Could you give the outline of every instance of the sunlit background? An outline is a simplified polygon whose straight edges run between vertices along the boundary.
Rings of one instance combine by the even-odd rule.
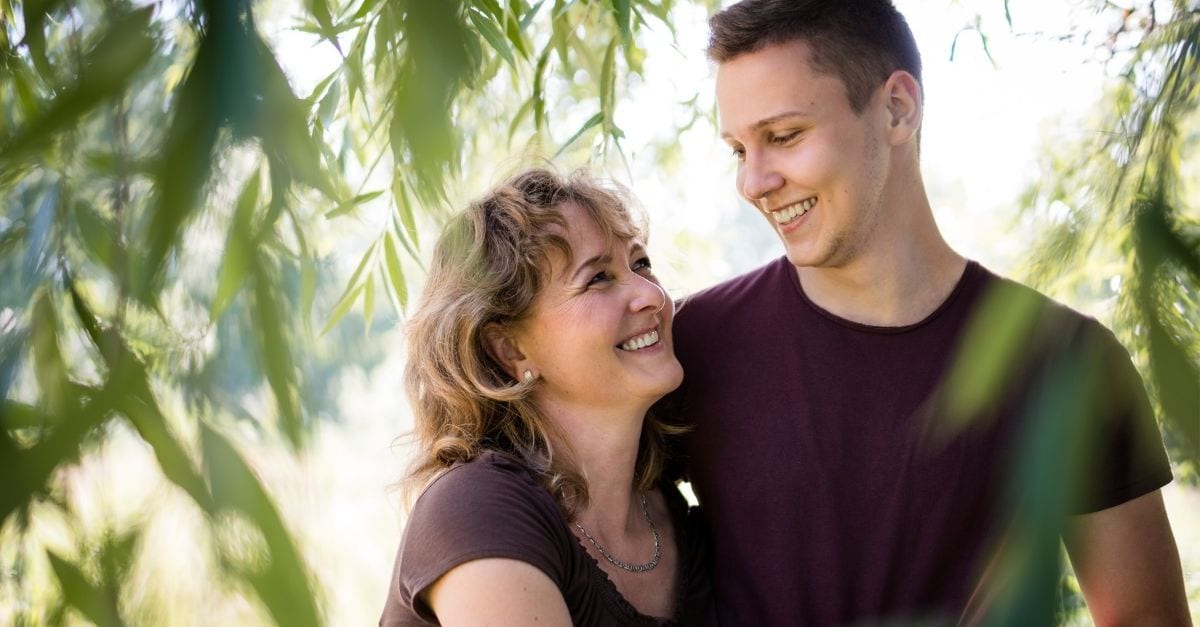
[[[1097,13],[1090,3],[1035,0],[897,0],[922,48],[926,105],[922,141],[923,172],[938,222],[953,247],[1001,274],[1023,278],[1038,233],[1067,209],[1053,205],[1021,213],[1022,195],[1047,174],[1049,150],[1103,132],[1093,113],[1123,59],[1112,57],[1101,36],[1117,29],[1110,13]],[[318,584],[320,605],[330,625],[371,625],[378,620],[405,518],[397,485],[404,475],[410,414],[400,383],[405,349],[401,315],[388,305],[382,287],[369,313],[361,298],[339,314],[340,288],[352,282],[364,254],[394,217],[387,193],[363,200],[345,216],[322,224],[310,242],[324,262],[313,309],[316,369],[323,386],[307,446],[295,453],[278,431],[258,424],[276,415],[265,384],[242,390],[232,402],[251,419],[231,420],[227,432],[275,500]],[[677,298],[756,266],[782,253],[773,233],[734,192],[734,159],[716,134],[711,65],[704,59],[707,7],[682,2],[669,13],[672,30],[651,19],[636,36],[646,56],[641,76],[621,75],[613,120],[625,135],[618,148],[595,133],[585,134],[554,160],[563,170],[584,165],[626,184],[642,204],[651,225],[650,248],[660,275]],[[243,587],[217,576],[212,543],[253,546],[255,531],[231,522],[210,533],[203,514],[161,471],[153,449],[126,426],[113,425],[104,442],[61,474],[72,517],[53,507],[33,507],[31,531],[20,542],[83,560],[81,537],[96,540],[109,530],[143,526],[143,545],[124,601],[150,624],[261,624],[271,618]],[[418,219],[419,259],[436,235],[436,211],[452,210],[532,159],[553,156],[553,151],[496,133],[515,113],[498,84],[495,110],[481,104],[460,128],[475,146],[443,204]],[[308,13],[297,3],[271,0],[255,6],[258,25],[297,95],[311,94],[343,61],[342,52],[306,27]],[[0,551],[0,625],[37,615],[61,596],[46,558],[17,546],[10,528]],[[1200,617],[1200,491],[1176,481],[1164,493],[1183,559],[1193,617]],[[1053,295],[1112,326],[1121,271],[1101,265],[1088,290],[1070,287]],[[225,235],[200,225],[187,233],[184,272],[200,283],[212,278],[225,250]],[[211,194],[230,207],[254,168],[250,154],[226,154]],[[559,144],[594,113],[594,105],[580,103],[554,111],[553,139]],[[348,166],[348,178],[359,195],[389,188],[391,175],[386,167]],[[215,329],[204,320],[179,315],[186,342],[200,355],[211,350]],[[410,302],[419,291],[421,269],[415,258],[403,257]],[[163,412],[178,417],[192,411],[184,397],[164,393]],[[1197,207],[1196,164],[1188,162],[1185,196]],[[550,84],[548,101],[570,100],[570,86]],[[175,428],[195,438],[196,427],[179,418]],[[0,311],[0,328],[9,331],[14,311]],[[78,612],[66,611],[64,621],[83,621]],[[347,124],[333,116],[327,128]],[[237,369],[216,375],[237,378]],[[187,349],[173,358],[187,361]]]

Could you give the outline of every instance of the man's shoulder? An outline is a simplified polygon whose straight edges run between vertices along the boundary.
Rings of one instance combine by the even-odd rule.
[[[1094,317],[1078,310],[1024,283],[998,274],[977,263],[981,275],[978,281],[979,293],[973,306],[977,311],[992,308],[995,315],[1012,316],[1026,316],[1029,323],[1048,332],[1056,332],[1075,337],[1086,336],[1090,338],[1100,337],[1116,339],[1107,328]]]
[[[1027,285],[983,269],[984,275],[978,283],[980,288],[969,310],[966,343],[983,335],[989,337],[994,347],[998,343],[1018,348],[1014,356],[1025,366],[1022,371],[1028,372],[1039,371],[1054,364],[1075,363],[1080,359],[1101,365],[1107,376],[1140,385],[1140,376],[1132,365],[1129,351],[1112,330],[1093,316],[1082,312]]]
[[[720,282],[686,297],[680,300],[678,317],[687,318],[705,314],[711,315],[724,311],[734,311],[742,308],[754,301],[773,299],[791,282],[788,273],[793,268],[784,256],[756,268]]]

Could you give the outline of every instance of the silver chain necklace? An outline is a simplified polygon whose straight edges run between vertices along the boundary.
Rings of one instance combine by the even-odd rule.
[[[617,567],[628,572],[640,573],[652,570],[658,565],[661,555],[661,542],[659,534],[650,516],[644,491],[641,496],[642,510],[646,521],[649,525],[654,538],[654,552],[653,557],[649,562],[642,564],[633,564],[614,558],[578,521],[574,524],[585,537],[601,554],[608,562]]]

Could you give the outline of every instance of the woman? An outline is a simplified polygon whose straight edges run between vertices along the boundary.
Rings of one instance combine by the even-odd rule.
[[[539,624],[570,625],[708,624],[714,621],[701,539],[676,488],[659,482],[668,428],[645,414],[653,403],[680,384],[683,372],[671,349],[672,304],[651,271],[642,233],[619,195],[580,175],[565,179],[545,170],[530,170],[499,186],[448,225],[436,248],[422,300],[409,322],[406,381],[422,455],[409,480],[426,487],[410,513],[381,625]]]

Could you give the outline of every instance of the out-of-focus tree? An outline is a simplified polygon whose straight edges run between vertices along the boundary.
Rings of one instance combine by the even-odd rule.
[[[1172,459],[1183,482],[1195,484],[1200,455],[1200,191],[1196,157],[1200,139],[1200,6],[1194,0],[1095,2],[1078,7],[1109,28],[1038,34],[1070,40],[1095,50],[1112,75],[1105,97],[1096,106],[1085,139],[1047,145],[1042,158],[1042,175],[1022,198],[1023,216],[1037,224],[1040,235],[1023,273],[1025,280],[1070,303],[1109,300],[1115,303],[1114,331],[1131,352],[1145,379]],[[1086,622],[1074,577],[1061,577],[1062,556],[1056,551],[1075,491],[1087,477],[1090,431],[1097,429],[1095,399],[1104,397],[1103,356],[1079,354],[1052,364],[1029,406],[1031,427],[1021,436],[1021,452],[1010,476],[1010,494],[1018,514],[994,563],[995,597],[974,618],[984,624],[1045,624],[1048,620]],[[1030,300],[1008,293],[996,295],[975,321],[955,371],[952,392],[964,417],[996,400],[1009,370],[1033,346],[1056,340],[1038,335],[1039,312]],[[1014,20],[1007,0],[1003,4],[1010,29]],[[987,33],[978,20],[966,29]]]
[[[1143,367],[1164,426],[1173,459],[1181,465],[1185,476],[1194,482],[1200,461],[1200,214],[1200,193],[1195,162],[1200,139],[1200,6],[1192,0],[1166,2],[1102,3],[1096,10],[1105,13],[1112,28],[1106,33],[1074,33],[1083,45],[1092,45],[1120,73],[1097,108],[1093,122],[1097,132],[1077,143],[1048,148],[1043,159],[1045,175],[1027,192],[1022,206],[1050,224],[1025,272],[1031,281],[1059,293],[1080,294],[1102,290],[1100,297],[1117,300],[1116,331]]]
[[[138,524],[97,537],[76,533],[77,555],[29,546],[27,532],[36,519],[75,520],[70,471],[118,434],[133,434],[152,450],[160,471],[208,522],[211,548],[224,576],[280,625],[322,624],[322,596],[277,507],[228,432],[238,420],[301,451],[320,412],[322,375],[315,337],[339,333],[339,324],[354,309],[369,329],[380,296],[402,309],[410,292],[407,271],[420,263],[419,221],[444,214],[448,187],[459,180],[465,166],[495,154],[498,137],[513,150],[536,156],[618,149],[622,133],[614,118],[619,93],[645,56],[638,39],[651,21],[668,31],[673,0],[306,0],[299,25],[341,56],[342,62],[308,94],[296,94],[258,25],[259,4],[248,0],[131,3],[123,0],[0,0],[0,330],[0,564],[0,594],[17,624],[58,624],[71,611],[99,625],[180,620],[139,604],[125,582],[142,549]],[[315,333],[311,320],[328,264],[315,245],[327,225],[383,202],[389,217],[339,297],[317,314],[324,329]],[[31,563],[47,564],[63,594],[46,606],[31,603]]]

